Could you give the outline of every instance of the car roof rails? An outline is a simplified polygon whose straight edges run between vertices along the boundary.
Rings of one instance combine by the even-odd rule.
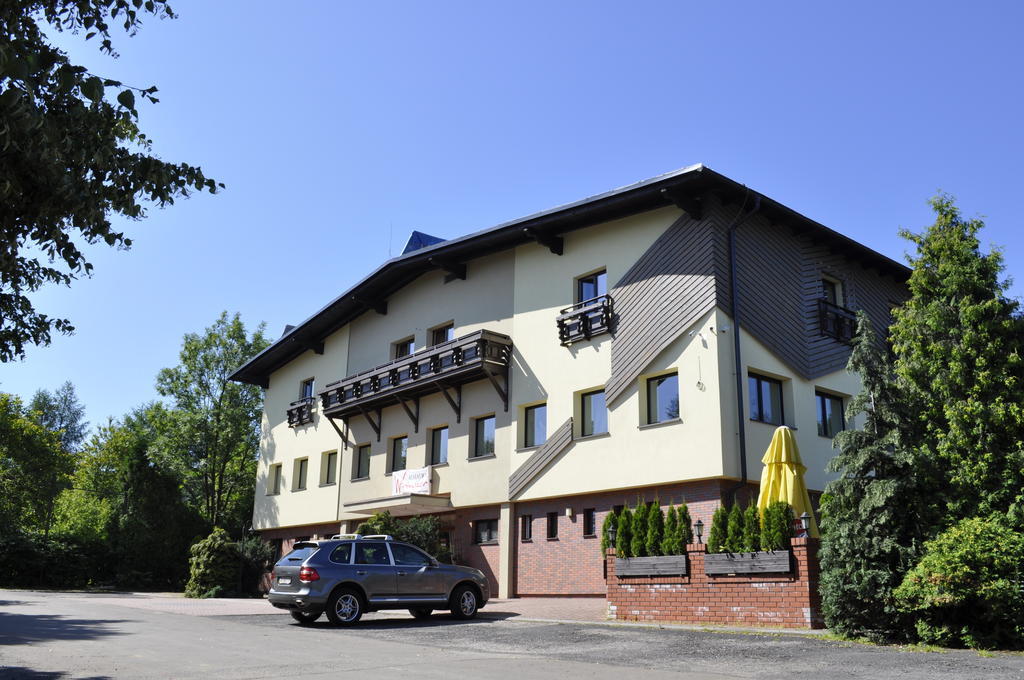
[[[359,539],[363,537],[358,534],[336,534],[331,537],[332,540],[350,540]]]
[[[395,539],[390,535],[381,534],[377,535],[366,535],[361,538],[368,539],[376,539],[380,540],[391,541]]]
[[[347,534],[337,534],[332,536],[332,540],[352,540],[373,539],[389,541],[393,541],[394,540],[392,536],[383,534],[373,535]]]

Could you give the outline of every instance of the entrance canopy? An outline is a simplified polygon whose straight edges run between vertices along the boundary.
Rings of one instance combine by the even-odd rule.
[[[356,501],[342,505],[345,511],[368,516],[378,512],[389,511],[392,516],[400,517],[427,514],[435,514],[448,512],[453,510],[449,496],[407,493],[399,495]]]

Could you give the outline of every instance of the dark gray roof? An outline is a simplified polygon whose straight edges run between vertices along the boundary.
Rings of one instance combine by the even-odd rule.
[[[471,259],[531,242],[543,242],[572,231],[696,198],[711,190],[724,199],[741,203],[757,193],[703,165],[698,164],[454,239],[428,244],[389,260],[311,316],[294,327],[268,348],[239,368],[230,376],[231,380],[266,386],[271,373],[309,349],[319,346],[326,337],[363,313],[385,304],[390,295],[427,271],[455,268]],[[811,233],[817,239],[879,271],[904,282],[910,272],[905,266],[762,195],[761,213],[798,231]]]

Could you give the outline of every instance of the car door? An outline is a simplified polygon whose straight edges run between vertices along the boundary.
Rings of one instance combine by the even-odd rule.
[[[434,560],[421,551],[409,545],[393,543],[389,545],[395,566],[396,580],[396,593],[399,598],[421,600],[444,600],[447,594],[442,573],[435,565]]]
[[[357,580],[362,586],[370,602],[376,601],[381,602],[394,600],[396,593],[395,568],[392,564],[387,547],[384,542],[371,541],[358,541],[353,544],[355,548],[353,566]]]

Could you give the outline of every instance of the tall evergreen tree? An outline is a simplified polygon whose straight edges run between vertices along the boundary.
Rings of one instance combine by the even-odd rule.
[[[678,514],[679,520],[678,524],[679,538],[679,542],[681,545],[681,551],[685,551],[687,545],[693,542],[693,523],[685,499],[678,508]]]
[[[725,550],[733,554],[744,551],[744,522],[743,511],[738,502],[734,503],[728,514],[727,527],[727,533],[725,541]]]
[[[756,504],[751,503],[744,512],[743,519],[743,550],[749,552],[759,551],[761,542],[760,533],[760,527],[761,517]]]
[[[661,547],[661,555],[676,555],[681,554],[683,548],[680,544],[679,523],[679,518],[677,509],[675,505],[671,504],[666,512],[666,516]]]
[[[944,526],[965,517],[1006,511],[1024,488],[1024,322],[1017,302],[1006,297],[1007,282],[1001,279],[1004,267],[1000,251],[982,252],[977,233],[985,226],[979,219],[963,219],[951,196],[939,195],[931,201],[937,220],[922,233],[901,232],[917,249],[910,259],[913,270],[908,283],[911,296],[908,302],[895,310],[891,335],[896,358],[895,370],[912,409],[907,413],[911,438],[936,464],[936,486],[942,486],[946,504]]]
[[[626,558],[633,556],[631,551],[632,545],[632,535],[633,515],[629,508],[625,506],[618,516],[618,522],[615,548],[617,557]]]
[[[728,533],[728,511],[724,505],[718,507],[714,512],[707,542],[707,550],[711,553],[717,553],[726,550],[726,541]]]
[[[645,547],[647,555],[652,556],[656,556],[664,554],[661,549],[665,528],[665,518],[659,502],[656,500],[651,502],[648,508],[647,517],[648,528]]]
[[[881,346],[865,313],[858,313],[858,330],[847,369],[860,375],[863,390],[852,399],[846,413],[849,419],[863,415],[863,427],[838,433],[834,441],[839,451],[828,467],[839,476],[827,485],[823,499],[822,515],[821,586],[826,626],[841,634],[860,634],[878,638],[899,636],[902,625],[892,594],[918,554],[923,536],[936,514],[927,509],[935,504],[924,496],[918,469],[927,463],[909,446],[903,426],[911,416],[907,409],[908,405],[896,384],[892,364],[885,349]]]
[[[630,546],[631,556],[636,557],[647,556],[646,543],[648,524],[648,504],[639,501],[633,514],[632,539]]]

